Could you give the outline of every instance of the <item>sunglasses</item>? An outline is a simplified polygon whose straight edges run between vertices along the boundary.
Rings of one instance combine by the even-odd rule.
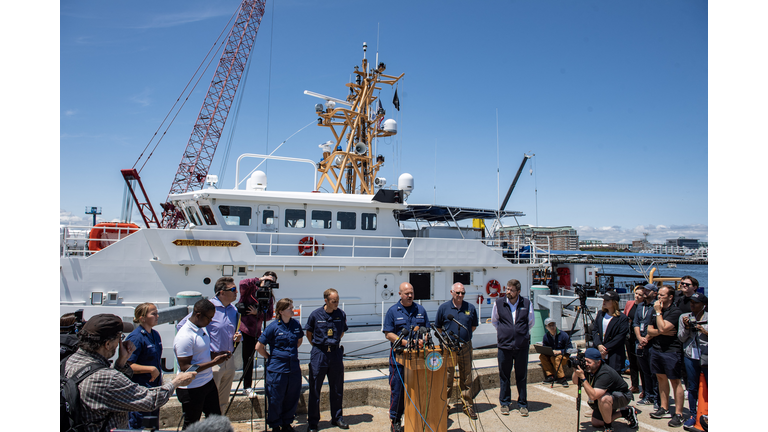
[[[692,284],[690,283],[680,282],[680,286],[692,286]]]
[[[464,295],[467,293],[465,292],[453,292],[457,295]]]
[[[223,291],[229,291],[235,293],[237,291],[237,287],[233,287],[231,288],[227,288],[220,290]]]

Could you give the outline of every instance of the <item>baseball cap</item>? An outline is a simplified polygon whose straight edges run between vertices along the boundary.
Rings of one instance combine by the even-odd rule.
[[[657,286],[654,284],[648,283],[650,284],[646,284],[643,288],[650,291],[657,292],[658,292],[658,286]]]
[[[104,341],[112,339],[122,332],[127,333],[131,332],[134,328],[133,324],[127,322],[123,322],[122,319],[115,315],[111,314],[98,314],[88,319],[81,331],[97,337],[100,341]]]
[[[608,291],[602,296],[603,300],[608,300],[619,301],[619,295],[614,291]]]
[[[545,319],[544,323],[545,327],[549,325],[550,324],[555,323],[555,320],[549,317]]]
[[[585,357],[595,361],[600,361],[602,358],[600,353],[598,349],[594,348],[587,348],[585,351]]]
[[[690,297],[690,301],[706,304],[708,303],[708,298],[703,294],[696,292]]]

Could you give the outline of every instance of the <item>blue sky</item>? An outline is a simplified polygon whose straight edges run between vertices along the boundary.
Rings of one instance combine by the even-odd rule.
[[[385,87],[380,94],[387,113],[398,121],[399,135],[378,146],[388,163],[379,173],[393,183],[401,172],[414,174],[416,189],[408,201],[493,208],[502,200],[525,152],[537,155],[526,166],[506,209],[524,211],[520,224],[576,226],[582,239],[630,241],[649,231],[652,242],[682,236],[708,240],[708,3],[700,1],[395,1],[391,2],[291,0],[268,3],[253,53],[222,186],[233,187],[236,156],[269,151],[313,120],[315,99],[303,94],[304,89],[342,98],[353,67],[360,64],[363,42],[367,42],[369,60],[378,55],[392,74],[406,73],[399,87],[401,112],[391,106],[392,91]],[[60,9],[60,217],[63,223],[81,220],[85,206],[101,206],[105,221],[119,218],[123,191],[120,169],[131,167],[236,9],[238,0],[214,1],[61,2]],[[141,174],[154,205],[164,201],[212,75],[210,69]],[[312,126],[295,135],[275,154],[320,160],[319,144],[332,138],[326,128]],[[272,161],[268,166],[270,190],[309,190],[312,174],[305,168]],[[227,128],[210,171],[220,175],[225,145],[232,130]]]

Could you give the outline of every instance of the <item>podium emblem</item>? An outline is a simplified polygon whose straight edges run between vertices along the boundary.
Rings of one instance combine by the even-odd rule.
[[[426,366],[429,370],[434,372],[438,370],[442,367],[443,363],[443,359],[442,355],[438,352],[429,353],[425,359]]]

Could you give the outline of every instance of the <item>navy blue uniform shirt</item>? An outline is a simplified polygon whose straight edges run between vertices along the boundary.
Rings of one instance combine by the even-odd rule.
[[[414,302],[411,306],[407,308],[403,306],[401,301],[390,307],[385,316],[383,330],[384,333],[392,332],[398,335],[404,327],[409,329],[413,326],[425,327],[429,328],[429,322],[426,310],[420,305]]]
[[[468,343],[472,338],[472,328],[479,326],[479,319],[474,306],[466,301],[462,301],[461,307],[457,308],[451,300],[439,306],[436,315],[435,325],[439,328],[446,328],[446,333],[452,331],[462,340]],[[469,330],[466,330],[447,318],[448,315],[453,315],[454,319],[463,325]]]
[[[312,339],[311,343],[314,345],[339,345],[341,335],[348,330],[346,315],[344,311],[338,308],[329,314],[325,311],[324,307],[320,307],[311,313],[304,328],[305,331],[312,332]]]
[[[138,364],[144,366],[155,366],[161,374],[154,381],[150,382],[151,374],[147,373],[139,374],[134,373],[132,379],[135,383],[148,387],[156,387],[162,385],[162,371],[161,367],[162,343],[160,335],[156,330],[152,329],[151,333],[146,331],[140,324],[125,338],[130,341],[135,345],[136,349],[132,354],[127,361],[132,364]]]
[[[269,347],[270,358],[268,362],[267,370],[271,372],[286,373],[300,370],[298,355],[298,342],[304,335],[300,325],[295,319],[291,318],[287,324],[279,318],[268,325],[257,341]]]

